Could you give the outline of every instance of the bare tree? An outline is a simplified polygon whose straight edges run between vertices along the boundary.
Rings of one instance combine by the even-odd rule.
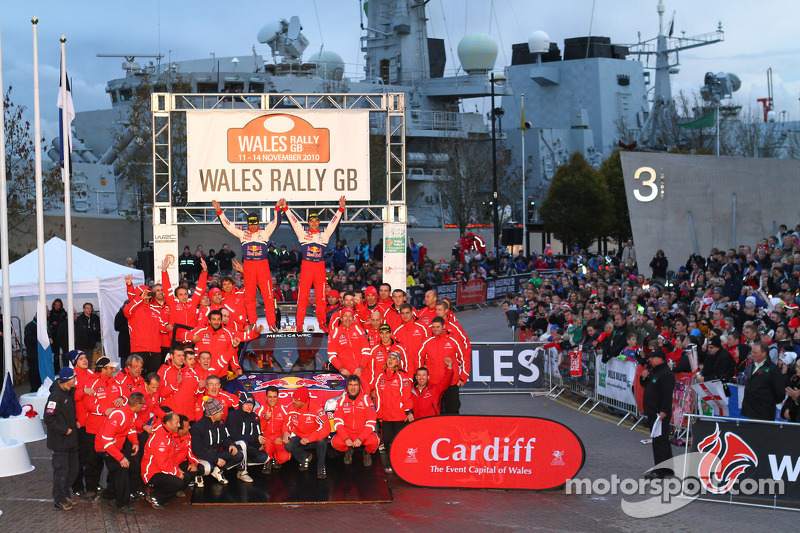
[[[448,138],[438,141],[437,152],[448,155],[442,174],[436,179],[436,186],[446,209],[443,222],[456,225],[461,235],[466,232],[467,225],[478,221],[479,214],[484,203],[489,201],[490,197],[486,195],[486,189],[490,190],[492,171],[491,154],[487,153],[485,140]]]

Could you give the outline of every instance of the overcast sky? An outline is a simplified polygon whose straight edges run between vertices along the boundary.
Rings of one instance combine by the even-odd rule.
[[[358,0],[245,1],[241,0],[135,0],[113,2],[81,0],[1,0],[0,9],[4,90],[12,84],[14,101],[33,109],[31,15],[39,16],[38,33],[42,120],[48,139],[55,135],[57,120],[55,105],[58,82],[59,36],[67,36],[67,63],[77,111],[110,108],[110,100],[104,90],[107,80],[124,76],[120,66],[123,58],[97,58],[96,53],[156,54],[181,60],[235,55],[243,60],[252,54],[253,44],[258,52],[268,56],[268,46],[257,44],[256,33],[267,22],[298,15],[309,43],[305,59],[322,46],[343,56],[348,76],[358,79],[363,73],[363,55],[360,51],[360,9]],[[773,67],[775,110],[787,112],[788,119],[800,119],[800,49],[797,26],[800,16],[800,0],[666,0],[665,25],[675,13],[675,35],[691,36],[715,31],[720,20],[725,32],[725,42],[681,53],[680,73],[673,77],[673,92],[699,90],[705,71],[736,73],[744,82],[736,98],[741,105],[757,108],[756,98],[767,97],[767,68]],[[445,38],[448,55],[447,70],[451,72],[459,65],[455,52],[459,40],[467,33],[490,33],[499,43],[496,70],[511,63],[511,44],[525,42],[532,31],[544,29],[563,51],[564,38],[593,35],[609,36],[614,43],[630,43],[656,36],[658,29],[657,0],[431,0],[427,7],[430,37]]]

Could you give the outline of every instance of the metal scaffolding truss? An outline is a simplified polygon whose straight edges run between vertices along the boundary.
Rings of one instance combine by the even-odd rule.
[[[295,94],[291,93],[261,94],[236,94],[154,93],[151,100],[153,141],[153,176],[154,224],[198,225],[217,223],[216,212],[212,206],[192,203],[180,204],[175,201],[176,185],[185,189],[186,175],[180,175],[181,170],[175,168],[173,146],[176,124],[185,124],[185,111],[206,110],[230,111],[251,110],[276,111],[308,110],[338,112],[350,110],[366,110],[370,112],[369,120],[371,133],[383,132],[385,136],[386,193],[384,203],[348,205],[340,223],[347,224],[381,224],[387,222],[406,222],[405,149],[405,93],[364,94]],[[247,213],[259,212],[262,221],[271,221],[274,203],[255,202],[251,203],[222,204],[226,215],[232,221],[243,221]],[[306,221],[310,212],[319,212],[323,219],[332,217],[339,204],[290,202],[290,206],[300,219]]]

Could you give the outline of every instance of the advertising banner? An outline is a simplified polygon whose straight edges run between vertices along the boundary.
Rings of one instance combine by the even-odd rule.
[[[430,487],[479,488],[543,490],[559,487],[579,472],[585,460],[585,452],[582,442],[574,432],[560,423],[542,418],[511,416],[452,416],[445,415],[420,419],[408,424],[397,434],[391,449],[391,463],[396,474],[409,484]]]
[[[486,301],[486,285],[484,280],[470,280],[464,283],[459,283],[457,287],[457,305],[462,305],[482,303]]]
[[[383,262],[382,266],[383,270],[382,275],[383,282],[388,284],[394,289],[398,288],[403,289],[406,287],[407,277],[406,269],[407,227],[405,223],[383,223]]]
[[[778,425],[738,420],[730,422],[700,418],[692,426],[692,451],[702,454],[685,476],[697,476],[707,493],[704,497],[735,503],[760,503],[771,506],[800,507],[800,452],[796,444],[800,438],[800,425],[794,424]],[[765,482],[772,484],[772,480],[783,483],[782,490],[770,495]]]
[[[178,265],[178,226],[173,224],[158,224],[153,226],[154,271],[158,277],[156,278],[160,283],[160,268],[165,259],[169,260],[167,269],[173,290],[178,286],[180,279]]]
[[[472,362],[471,373],[463,388],[465,392],[504,390],[531,390],[543,387],[544,351],[535,344],[518,343],[496,344],[484,344],[472,343]]]
[[[728,400],[725,394],[723,385],[721,381],[716,380],[693,384],[692,387],[697,396],[699,413],[704,415],[719,416],[729,416]]]
[[[636,363],[632,361],[622,361],[612,357],[607,363],[603,363],[599,355],[596,361],[598,377],[597,391],[597,395],[606,397],[610,399],[632,405],[636,405],[636,400],[632,388],[636,373]]]
[[[338,112],[299,110],[288,112],[249,110],[220,112],[216,111],[187,111],[187,171],[188,201],[193,202],[251,202],[260,201],[273,202],[283,196],[290,201],[337,201],[343,194],[349,201],[370,200],[369,149],[369,111],[351,110]]]

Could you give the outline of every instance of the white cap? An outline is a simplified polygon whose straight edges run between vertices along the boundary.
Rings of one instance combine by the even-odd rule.
[[[794,363],[797,358],[797,354],[794,352],[785,352],[778,358],[781,360],[788,366],[790,366]]]

